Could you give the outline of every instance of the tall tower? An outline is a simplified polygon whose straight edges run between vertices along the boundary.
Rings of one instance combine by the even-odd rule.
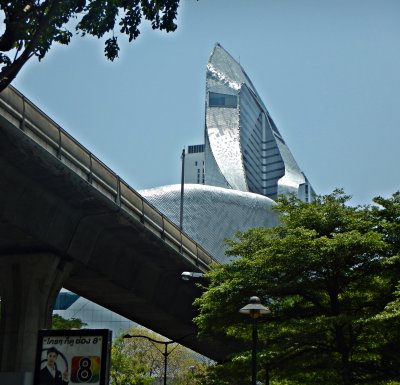
[[[205,134],[205,184],[260,194],[274,199],[281,194],[295,193],[299,198],[305,201],[311,200],[314,192],[306,177],[301,171],[250,79],[242,67],[218,42],[212,52],[207,66],[206,81],[206,111]]]

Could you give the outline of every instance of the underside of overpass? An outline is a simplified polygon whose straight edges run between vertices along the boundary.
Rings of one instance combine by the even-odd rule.
[[[15,90],[11,88],[0,94],[0,291],[1,298],[0,351],[0,372],[31,372],[33,368],[37,329],[50,327],[51,310],[56,296],[62,286],[161,334],[174,340],[184,338],[182,344],[218,361],[224,360],[231,352],[226,343],[198,340],[192,319],[197,313],[191,302],[201,293],[195,285],[182,281],[180,276],[182,271],[206,271],[212,258],[122,181],[88,151],[82,147]]]

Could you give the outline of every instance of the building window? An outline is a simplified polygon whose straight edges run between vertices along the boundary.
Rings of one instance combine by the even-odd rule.
[[[196,162],[195,160],[195,166],[199,165],[198,164],[197,160]]]
[[[189,155],[191,153],[200,153],[204,152],[204,144],[200,145],[192,145],[188,146],[188,151]]]
[[[209,106],[212,107],[221,107],[236,108],[237,106],[237,96],[233,95],[223,94],[211,92],[209,92]]]

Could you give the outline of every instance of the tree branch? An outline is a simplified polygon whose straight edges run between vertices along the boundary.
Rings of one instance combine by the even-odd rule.
[[[49,11],[41,16],[41,20],[39,21],[39,25],[32,38],[27,46],[20,56],[10,65],[3,67],[0,73],[0,92],[2,92],[14,79],[25,63],[32,57],[37,46],[43,33],[46,29],[51,21],[52,18],[56,12],[60,3],[64,0],[54,0],[49,3]]]

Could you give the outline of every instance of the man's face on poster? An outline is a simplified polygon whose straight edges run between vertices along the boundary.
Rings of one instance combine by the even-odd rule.
[[[58,356],[57,353],[53,352],[49,352],[51,353],[48,353],[47,357],[48,365],[52,367],[53,367],[56,361]]]

